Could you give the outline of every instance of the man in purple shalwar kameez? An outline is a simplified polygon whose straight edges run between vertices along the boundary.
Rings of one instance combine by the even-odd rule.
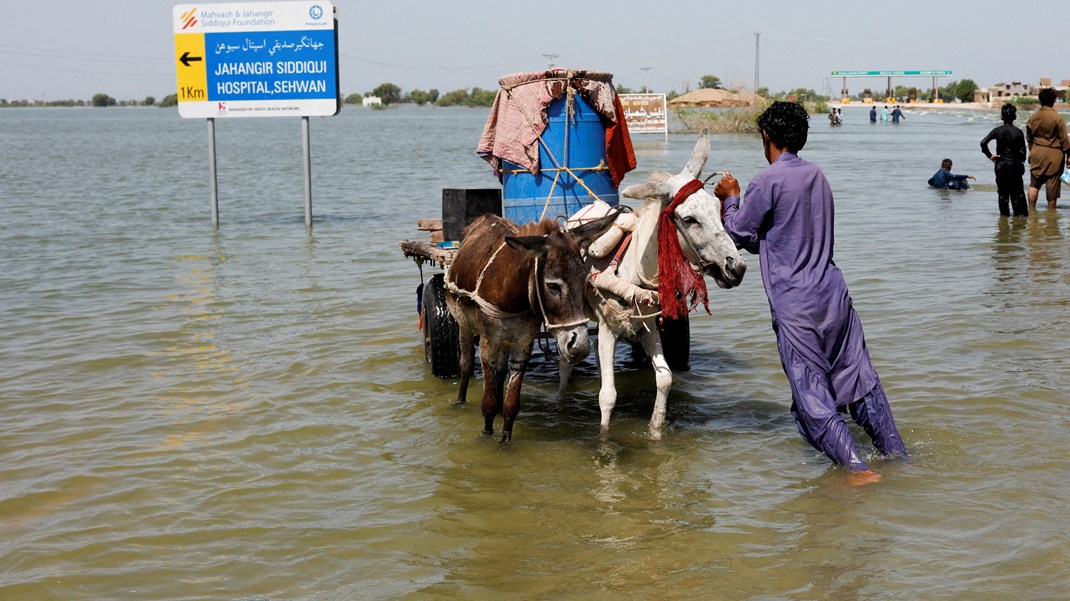
[[[777,101],[757,120],[769,166],[757,174],[748,186],[744,203],[740,203],[738,182],[727,172],[714,191],[721,201],[725,228],[739,247],[760,255],[763,284],[769,301],[781,361],[791,387],[793,401],[791,411],[803,438],[838,464],[850,468],[857,483],[879,480],[862,458],[840,412],[847,411],[866,432],[881,453],[906,457],[907,451],[896,428],[888,402],[868,354],[861,325],[840,269],[833,262],[834,218],[833,197],[828,181],[819,167],[797,156],[806,141],[809,117],[801,105]]]

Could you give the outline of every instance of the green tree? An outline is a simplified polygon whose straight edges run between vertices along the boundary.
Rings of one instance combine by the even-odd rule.
[[[618,94],[629,94],[633,93],[633,90],[622,85],[618,84],[616,87],[616,90]]]
[[[438,106],[446,107],[453,106],[484,107],[492,105],[497,94],[497,90],[486,90],[476,87],[471,89],[471,92],[465,89],[454,90],[438,97],[434,104]]]
[[[955,85],[954,96],[964,102],[973,102],[975,92],[979,89],[978,85],[971,79],[964,79]]]
[[[397,104],[401,102],[401,88],[394,84],[390,83],[384,83],[372,90],[371,95],[379,97],[384,105]]]
[[[438,106],[446,107],[453,106],[463,106],[468,97],[468,93],[466,89],[459,89],[441,95],[435,103]]]
[[[144,106],[151,106],[155,105],[156,101],[155,97],[151,96],[147,96],[142,102],[143,107]]]
[[[92,106],[97,107],[102,107],[113,106],[117,104],[116,100],[112,97],[106,94],[102,93],[96,93],[92,98]]]
[[[432,89],[428,91],[428,102],[434,104],[438,100],[439,96],[439,91],[436,89]]]
[[[346,104],[361,104],[363,97],[360,93],[354,93],[345,97],[344,102]]]
[[[467,106],[472,106],[487,107],[492,106],[497,95],[497,90],[483,90],[480,88],[476,87],[472,89]]]
[[[165,97],[160,101],[159,106],[162,107],[172,107],[177,106],[178,103],[177,94],[172,94]]]
[[[812,89],[802,88],[800,87],[786,92],[782,92],[774,97],[798,102],[813,101],[823,101],[827,102],[829,97],[818,94]]]
[[[430,101],[430,96],[427,92],[417,89],[413,89],[407,96],[410,101],[418,105],[418,106],[422,106]]]
[[[712,75],[703,75],[700,79],[698,88],[703,89],[721,89],[722,87],[719,77]]]

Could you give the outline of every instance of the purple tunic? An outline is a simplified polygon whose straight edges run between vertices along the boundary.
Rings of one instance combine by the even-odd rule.
[[[791,409],[801,436],[836,462],[853,470],[867,469],[840,413],[846,409],[865,430],[881,453],[902,456],[908,455],[894,423],[888,403],[866,349],[861,323],[854,309],[842,274],[833,261],[833,199],[830,187],[820,168],[791,153],[782,153],[774,163],[756,175],[748,187],[743,206],[735,195],[724,200],[724,226],[738,246],[760,255],[763,282],[770,305],[781,361],[791,386],[793,402]]]
[[[774,330],[781,344],[787,343],[810,369],[827,377],[837,406],[843,406],[860,399],[879,382],[866,348],[861,323],[853,308],[845,280],[833,260],[834,219],[833,196],[828,182],[820,168],[791,153],[782,153],[772,165],[757,174],[748,187],[742,207],[737,196],[725,200],[725,228],[739,246],[760,255],[762,277],[772,313]]]

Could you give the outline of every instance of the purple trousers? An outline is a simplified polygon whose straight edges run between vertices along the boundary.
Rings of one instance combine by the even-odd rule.
[[[844,407],[837,406],[827,375],[816,372],[806,364],[792,347],[778,336],[778,346],[783,367],[790,383],[793,401],[791,411],[802,438],[824,453],[837,464],[853,470],[864,470],[869,468],[862,458],[841,413],[849,412],[854,421],[868,434],[877,450],[884,454],[904,457],[908,454],[895,425],[887,398],[879,381],[866,395]]]

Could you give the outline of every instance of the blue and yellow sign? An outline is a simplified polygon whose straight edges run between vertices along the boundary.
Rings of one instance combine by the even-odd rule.
[[[283,116],[324,116],[337,114],[339,107],[337,45],[334,4],[313,0],[293,2],[185,5],[175,6],[173,13],[179,114],[188,118]]]
[[[846,70],[836,70],[831,72],[832,76],[850,77],[861,76],[884,76],[888,77],[895,76],[952,76],[952,70],[904,70],[882,71]]]

